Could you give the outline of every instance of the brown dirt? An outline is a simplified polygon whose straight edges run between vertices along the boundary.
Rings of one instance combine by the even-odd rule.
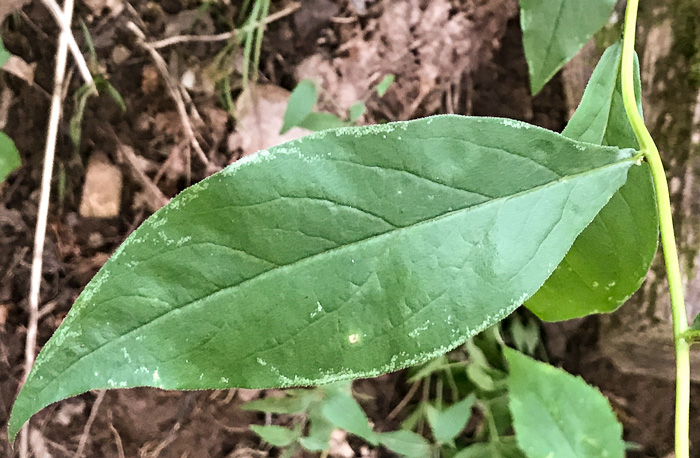
[[[306,2],[298,13],[271,24],[264,42],[260,81],[291,89],[299,76],[309,76],[309,60],[314,58],[325,89],[324,106],[337,109],[329,99],[343,101],[351,89],[355,99],[365,97],[374,78],[390,72],[397,74],[397,83],[383,100],[369,98],[366,121],[394,120],[441,112],[517,118],[558,131],[565,125],[566,108],[561,85],[556,78],[536,98],[530,97],[514,1],[470,0],[435,2],[367,2],[368,14],[360,16],[345,1],[315,0]],[[192,156],[171,99],[147,55],[139,49],[125,27],[126,20],[137,21],[153,39],[162,37],[169,24],[182,20],[186,11],[198,7],[200,2],[153,2],[131,1],[134,10],[111,15],[111,4],[96,12],[81,3],[75,17],[84,18],[93,36],[100,64],[128,105],[125,116],[107,96],[89,101],[80,149],[73,149],[65,119],[60,131],[42,286],[42,306],[52,308],[40,321],[39,343],[43,345],[60,323],[77,295],[115,248],[151,213],[140,179],[117,148],[117,142],[132,148],[141,159],[141,169],[152,181],[163,167],[157,187],[168,198],[211,172]],[[11,90],[12,102],[5,131],[16,141],[25,165],[9,179],[0,194],[0,332],[0,425],[5,425],[22,376],[28,284],[43,151],[57,29],[39,2],[34,2],[2,27],[2,37],[9,51],[38,66],[34,86],[3,73],[0,87]],[[123,456],[206,457],[268,456],[270,451],[246,426],[265,418],[238,408],[251,393],[234,391],[168,392],[150,389],[108,391],[97,413],[85,450],[86,457]],[[669,451],[672,387],[652,381],[633,380],[617,373],[614,368],[571,352],[565,366],[588,377],[622,406],[621,415],[627,438],[645,445],[645,456],[662,456]],[[54,456],[73,456],[97,396],[93,392],[50,406],[32,420],[32,445]],[[103,153],[121,168],[124,182],[119,217],[110,219],[86,219],[78,213],[87,160],[96,153]],[[212,90],[193,90],[192,97],[205,122],[195,126],[211,162],[218,169],[243,154],[226,141],[237,129]],[[408,390],[401,372],[356,384],[373,401],[363,403],[378,429],[387,430],[398,426],[384,419]],[[180,75],[188,68],[205,69],[223,45],[197,43],[162,50],[172,72]],[[232,11],[223,7],[194,28],[196,33],[224,32]],[[415,16],[398,37],[388,8],[407,8]],[[2,429],[0,433],[0,456],[15,456]],[[452,44],[452,54],[433,59],[436,49],[444,51]],[[464,44],[455,44],[464,28],[468,31]],[[240,93],[240,82],[234,80],[232,96]],[[354,439],[349,442],[359,452],[362,444]],[[431,28],[422,21],[430,11]],[[289,2],[281,1],[273,10],[283,9]],[[74,75],[70,93],[79,86]],[[439,38],[439,48],[426,48]],[[125,59],[114,50],[127,50]],[[595,342],[584,342],[588,352]],[[72,103],[66,100],[69,118]]]

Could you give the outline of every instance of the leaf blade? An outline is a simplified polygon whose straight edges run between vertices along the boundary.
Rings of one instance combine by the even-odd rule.
[[[317,100],[317,93],[315,84],[312,80],[304,79],[295,87],[290,96],[286,110],[283,119],[283,124],[279,134],[284,134],[293,127],[300,126],[303,122],[312,112]]]
[[[603,457],[612,458],[624,456],[625,444],[622,438],[622,426],[617,420],[606,398],[595,388],[586,384],[581,378],[572,376],[561,370],[537,361],[509,348],[504,348],[504,353],[510,367],[510,404],[518,445],[530,458],[554,456],[565,458],[588,458]]]
[[[526,58],[528,63],[532,95],[537,94],[541,89],[565,63],[569,61],[598,30],[604,26],[611,14],[615,5],[616,0],[591,0],[584,2],[561,0],[520,0],[520,18]]]
[[[9,136],[2,132],[0,132],[0,184],[6,179],[8,175],[21,166],[21,160],[16,146],[13,140]]]
[[[435,438],[439,443],[448,444],[452,442],[462,431],[466,426],[471,416],[471,411],[475,401],[474,395],[470,395],[442,411],[440,411],[430,405],[427,414],[428,419]]]
[[[647,163],[630,170],[628,180],[576,240],[566,257],[543,286],[525,305],[540,318],[547,321],[560,321],[598,313],[612,312],[621,306],[642,284],[658,247],[658,219],[653,182]],[[638,148],[637,141],[627,118],[622,100],[619,66],[614,63],[619,60],[621,47],[618,42],[607,49],[596,68],[579,107],[562,134],[574,139],[623,147]],[[638,62],[635,58],[635,91],[639,102],[641,94]],[[641,103],[638,107],[641,114]]]
[[[1,36],[0,39],[0,68],[9,60],[12,54],[6,49],[3,42]]]
[[[569,248],[575,238],[622,183],[633,162],[634,151],[576,143],[551,132],[511,120],[441,116],[416,121],[327,131],[285,144],[239,162],[183,192],[132,234],[88,285],[57,332],[46,345],[13,408],[9,431],[12,435],[36,411],[52,402],[95,388],[146,386],[176,389],[310,385],[351,378],[374,376],[427,360],[454,347],[510,313],[539,288]]]

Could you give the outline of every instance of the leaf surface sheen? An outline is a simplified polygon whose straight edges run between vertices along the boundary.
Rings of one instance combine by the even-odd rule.
[[[537,94],[562,66],[572,58],[597,31],[605,25],[612,13],[616,0],[520,0],[520,19],[526,58],[528,63],[532,93]]]
[[[556,321],[581,317],[595,313],[612,312],[621,306],[642,284],[657,249],[659,232],[654,188],[648,164],[644,163],[631,169],[627,181],[576,240],[568,254],[543,286],[525,305],[543,320]],[[619,42],[609,47],[603,55],[592,76],[579,106],[562,134],[573,139],[625,148],[638,148],[637,140],[627,118],[623,105],[619,72],[621,46]],[[635,90],[638,102],[641,96],[638,62],[635,55]],[[639,103],[638,108],[641,114],[642,109]]]
[[[151,217],[127,239],[92,280],[41,354],[13,409],[9,430],[11,437],[32,414],[48,404],[92,389],[149,386],[171,389],[259,388],[320,384],[342,379],[374,376],[428,360],[451,349],[512,312],[544,283],[581,231],[622,184],[634,160],[634,151],[575,142],[549,131],[512,120],[439,116],[415,121],[326,131],[275,147],[238,162],[186,190]]]

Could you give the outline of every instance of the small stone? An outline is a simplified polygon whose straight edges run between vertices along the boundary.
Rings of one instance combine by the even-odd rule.
[[[102,153],[95,153],[91,157],[88,163],[79,212],[82,217],[87,218],[113,218],[119,215],[121,203],[122,179],[121,169],[110,163],[109,159]]]
[[[113,48],[112,54],[112,59],[116,65],[120,65],[124,63],[128,59],[131,57],[131,51],[123,45],[118,45]]]

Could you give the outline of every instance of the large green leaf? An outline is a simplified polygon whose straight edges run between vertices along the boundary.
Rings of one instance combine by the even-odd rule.
[[[617,0],[520,0],[520,17],[525,53],[529,68],[531,89],[533,94],[537,94],[562,66],[571,59],[596,32],[606,24]]]
[[[578,238],[565,258],[545,284],[525,305],[542,319],[550,321],[563,320],[617,310],[642,284],[657,248],[658,240],[658,221],[653,183],[648,165],[644,163],[630,171],[627,181]],[[606,50],[594,72],[584,94],[582,101],[563,133],[573,139],[624,147],[638,148],[637,142],[624,110],[619,73],[620,44],[616,43]],[[638,66],[636,63],[635,84],[638,101],[641,94]]]
[[[622,427],[616,418],[606,398],[596,389],[588,385],[581,379],[551,366],[534,360],[514,350],[505,348],[504,353],[510,367],[510,406],[518,445],[529,458],[615,458],[624,456],[625,445],[622,439]]]
[[[8,175],[21,166],[21,160],[17,149],[12,139],[4,133],[0,131],[0,184],[6,179]]]
[[[544,283],[578,235],[622,184],[635,161],[635,151],[576,142],[549,131],[508,119],[439,116],[416,121],[324,131],[262,152],[238,162],[181,193],[134,232],[92,280],[40,355],[14,406],[8,429],[11,437],[32,414],[48,404],[91,389],[148,386],[176,389],[310,385],[352,378],[373,376],[428,360],[451,349],[512,312]]]

